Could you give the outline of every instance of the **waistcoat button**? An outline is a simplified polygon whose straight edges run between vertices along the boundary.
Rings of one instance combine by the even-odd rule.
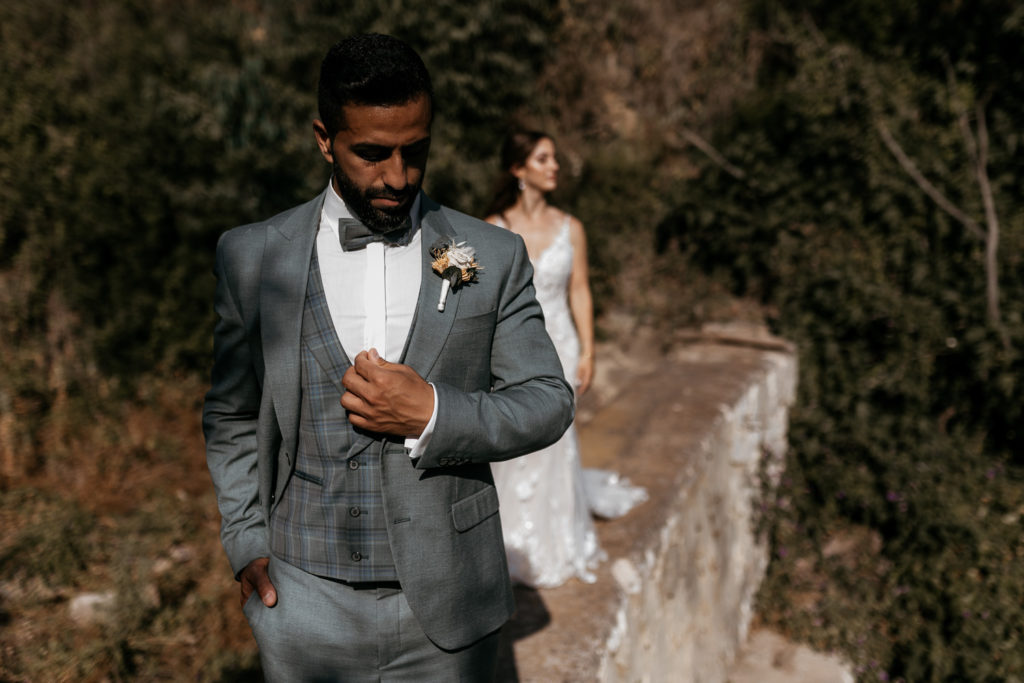
[[[354,470],[359,468],[359,463],[357,460],[353,459],[348,461],[348,465],[349,469]]]
[[[354,506],[349,509],[349,512],[350,516],[354,517],[358,517],[361,513],[360,508]]]
[[[360,552],[356,551],[351,553],[351,559],[356,562],[359,562],[362,558],[363,557]]]

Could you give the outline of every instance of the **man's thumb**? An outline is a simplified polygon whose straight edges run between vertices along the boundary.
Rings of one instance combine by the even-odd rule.
[[[369,359],[378,365],[382,366],[388,363],[378,352],[375,347],[371,347],[368,352]]]

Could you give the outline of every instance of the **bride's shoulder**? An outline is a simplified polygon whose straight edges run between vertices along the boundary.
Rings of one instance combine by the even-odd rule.
[[[554,218],[559,230],[567,230],[571,233],[583,233],[583,224],[578,218],[567,212],[555,209],[556,214]]]
[[[502,217],[498,214],[493,214],[484,218],[484,221],[498,227],[508,229],[508,227]]]
[[[561,231],[568,222],[574,218],[571,215],[557,207],[549,205],[544,209],[541,220],[545,230],[549,230],[553,232]]]

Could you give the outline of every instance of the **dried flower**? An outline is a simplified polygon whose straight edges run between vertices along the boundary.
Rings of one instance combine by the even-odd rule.
[[[444,311],[448,292],[456,289],[462,284],[476,281],[478,271],[483,269],[475,260],[475,249],[464,242],[457,243],[453,240],[449,242],[440,241],[430,248],[430,253],[433,258],[432,269],[442,277],[442,286],[438,306],[438,311]]]

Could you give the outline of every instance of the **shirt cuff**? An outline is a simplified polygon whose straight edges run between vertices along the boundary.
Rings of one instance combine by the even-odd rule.
[[[435,427],[438,413],[438,400],[437,391],[432,382],[430,385],[433,392],[434,401],[432,414],[428,423],[422,432],[418,437],[407,437],[404,443],[405,448],[410,449],[409,456],[412,459],[420,457],[427,447]]]

